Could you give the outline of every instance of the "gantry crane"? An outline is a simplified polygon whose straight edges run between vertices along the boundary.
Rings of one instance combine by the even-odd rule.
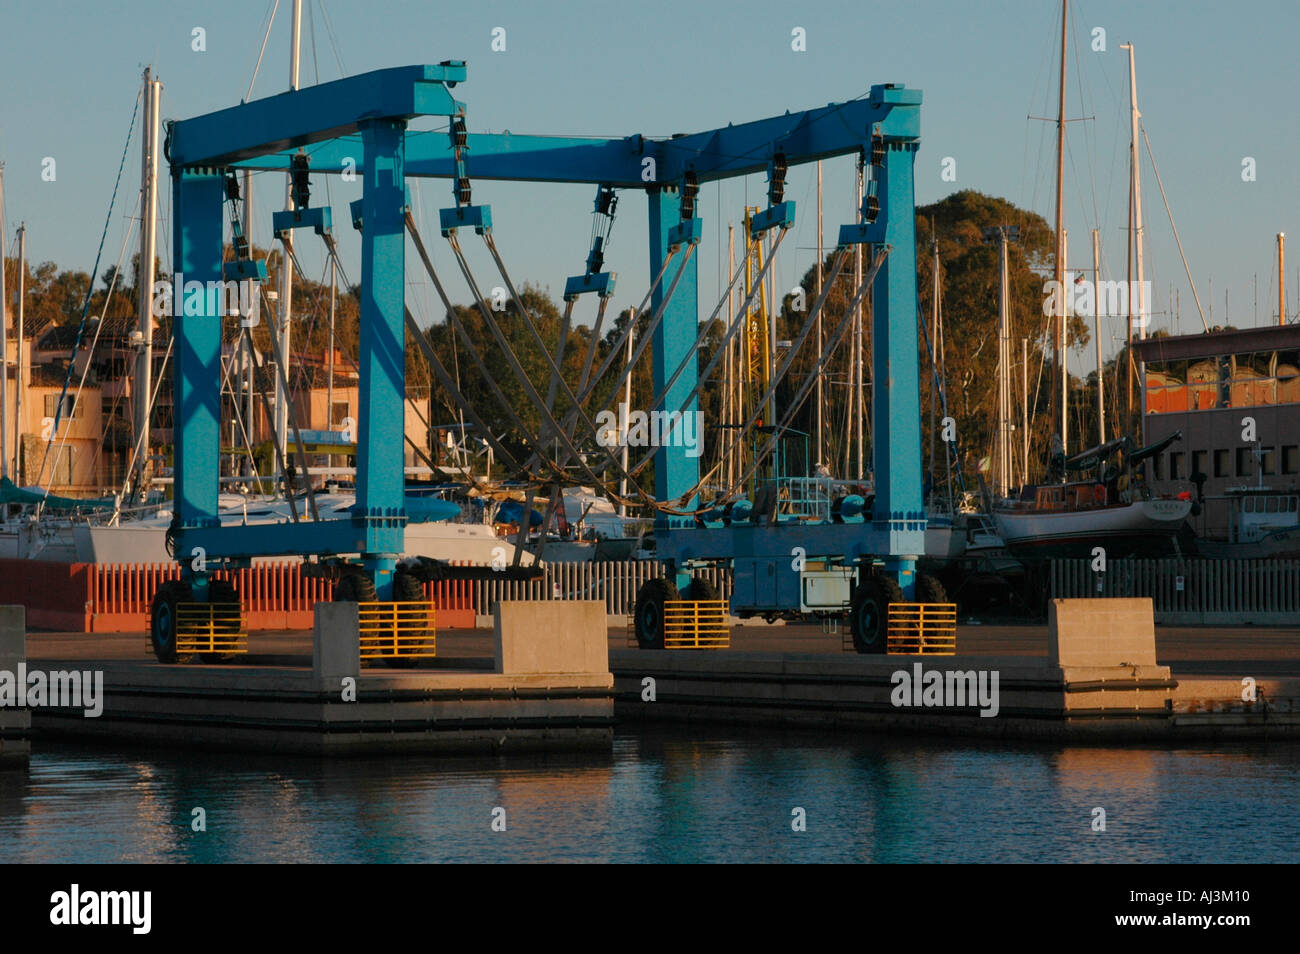
[[[668,440],[626,467],[597,440],[592,422],[621,345],[574,392],[544,347],[552,384],[520,380],[542,419],[542,435],[524,435],[530,453],[518,456],[499,442],[458,392],[422,333],[415,336],[438,379],[502,463],[541,484],[575,474],[599,482],[615,471],[638,493],[645,469],[653,466],[658,554],[668,562],[668,576],[638,600],[638,634],[652,646],[663,594],[692,586],[692,569],[705,561],[729,564],[735,572],[734,612],[850,614],[865,651],[883,642],[882,621],[887,600],[913,596],[915,560],[923,551],[912,164],[919,137],[920,92],[884,84],[851,101],[664,140],[635,135],[613,139],[470,133],[454,89],[467,78],[463,61],[436,64],[384,69],[239,105],[169,125],[166,151],[173,177],[175,271],[200,284],[261,274],[262,263],[222,263],[224,186],[237,169],[360,174],[363,196],[350,207],[352,225],[361,231],[359,409],[356,431],[357,501],[350,518],[267,526],[220,526],[217,516],[221,316],[211,294],[180,294],[173,329],[176,357],[175,519],[169,535],[184,578],[154,605],[154,647],[164,659],[168,613],[179,599],[214,600],[211,571],[245,565],[254,557],[290,554],[331,561],[365,584],[346,595],[393,599],[407,518],[403,484],[404,331],[415,324],[404,304],[406,242],[409,233],[459,332],[463,332],[410,215],[405,179],[418,176],[451,179],[454,204],[440,212],[439,225],[499,346],[513,356],[464,258],[459,238],[477,234],[491,252],[519,311],[528,317],[494,243],[492,210],[472,203],[470,179],[586,183],[608,190],[640,190],[648,202],[650,288],[642,305],[650,330],[633,352],[633,364],[648,347],[653,361],[654,410],[668,419],[698,410],[698,396],[717,359],[701,372],[696,248],[703,233],[695,203],[701,183],[766,172],[769,207],[746,218],[748,240],[776,232],[768,258],[748,281],[758,291],[796,211],[783,195],[787,167],[841,155],[870,155],[874,177],[859,216],[839,231],[841,253],[863,243],[875,250],[873,320],[876,391],[875,500],[845,499],[796,523],[780,520],[762,500],[699,505],[699,456]],[[276,215],[276,230],[311,227],[323,236],[337,262],[327,208],[301,208]],[[738,439],[750,432],[807,336],[805,332],[771,373]],[[447,116],[448,134],[407,131],[408,121],[420,116]],[[569,293],[613,289],[588,262],[589,271]],[[759,464],[788,422],[768,419],[771,435],[750,468]],[[810,558],[791,573],[794,547]],[[539,391],[562,397],[563,415]]]

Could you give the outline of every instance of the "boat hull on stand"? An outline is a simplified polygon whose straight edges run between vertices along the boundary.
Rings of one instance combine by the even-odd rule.
[[[1176,499],[1151,499],[1120,505],[1073,511],[1017,510],[995,510],[993,516],[999,534],[1011,553],[1019,558],[1044,559],[1085,558],[1094,556],[1094,549],[1102,546],[1108,559],[1168,556],[1176,553],[1176,538],[1191,510],[1191,501]]]

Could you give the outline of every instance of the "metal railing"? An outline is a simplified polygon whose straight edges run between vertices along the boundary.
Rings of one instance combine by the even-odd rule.
[[[730,629],[728,623],[728,604],[726,600],[670,600],[664,602],[664,649],[727,649],[730,643]]]
[[[824,522],[830,520],[834,481],[830,478],[808,477],[782,477],[775,481],[778,496],[777,515],[791,516],[818,520]]]
[[[248,636],[243,623],[241,604],[237,602],[181,602],[176,604],[176,650],[179,655],[216,653],[225,655],[244,654],[248,653]]]
[[[956,651],[956,636],[957,606],[953,603],[890,603],[888,609],[887,637],[886,648],[887,654],[928,655],[953,655]]]
[[[432,658],[436,656],[436,632],[434,603],[430,601],[376,601],[358,603],[358,619],[360,658],[362,662],[400,658],[407,659]]]
[[[607,616],[627,616],[633,613],[638,589],[647,581],[665,575],[666,569],[662,562],[650,560],[550,564],[544,567],[542,575],[532,580],[489,579],[474,582],[473,602],[479,615],[489,615],[494,602],[518,600],[605,600]],[[731,592],[731,573],[729,569],[713,566],[692,571],[714,585],[722,598],[729,599]]]
[[[1122,559],[1107,560],[1105,572],[1093,570],[1093,559],[1053,560],[1050,567],[1050,597],[1055,598],[1091,598],[1146,597],[1151,599],[1156,624],[1295,624],[1300,618],[1300,560]]]

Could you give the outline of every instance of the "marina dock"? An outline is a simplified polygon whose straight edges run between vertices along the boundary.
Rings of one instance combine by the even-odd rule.
[[[859,655],[844,651],[841,637],[799,625],[739,626],[732,630],[729,650],[701,651],[629,649],[622,627],[609,628],[600,603],[506,603],[506,653],[500,630],[455,630],[438,634],[438,655],[406,670],[362,668],[347,699],[341,678],[316,651],[312,632],[251,632],[248,654],[237,663],[162,665],[152,659],[143,634],[30,633],[26,641],[29,669],[103,671],[103,713],[87,719],[80,710],[44,707],[4,711],[5,750],[12,755],[67,738],[114,744],[148,743],[323,755],[370,754],[409,751],[444,753],[609,748],[616,726],[678,723],[1096,743],[1233,741],[1300,737],[1300,666],[1292,651],[1300,628],[1162,627],[1153,631],[1153,656],[1142,658],[1136,645],[1127,665],[1116,666],[1053,649],[1049,625],[959,625],[958,656]],[[927,704],[920,685],[928,672],[973,674],[966,705]],[[981,701],[976,688],[981,674],[996,674],[995,698]],[[510,642],[512,625],[526,638]]]

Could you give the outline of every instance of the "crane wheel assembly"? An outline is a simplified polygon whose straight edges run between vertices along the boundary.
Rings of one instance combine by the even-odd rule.
[[[887,645],[888,613],[889,603],[900,603],[904,601],[903,593],[898,583],[892,578],[878,574],[869,574],[864,577],[854,590],[850,608],[850,629],[854,647],[859,654],[885,654]]]
[[[681,599],[676,584],[662,576],[644,582],[638,591],[634,610],[635,630],[637,642],[641,649],[663,649],[665,633],[665,602]]]

